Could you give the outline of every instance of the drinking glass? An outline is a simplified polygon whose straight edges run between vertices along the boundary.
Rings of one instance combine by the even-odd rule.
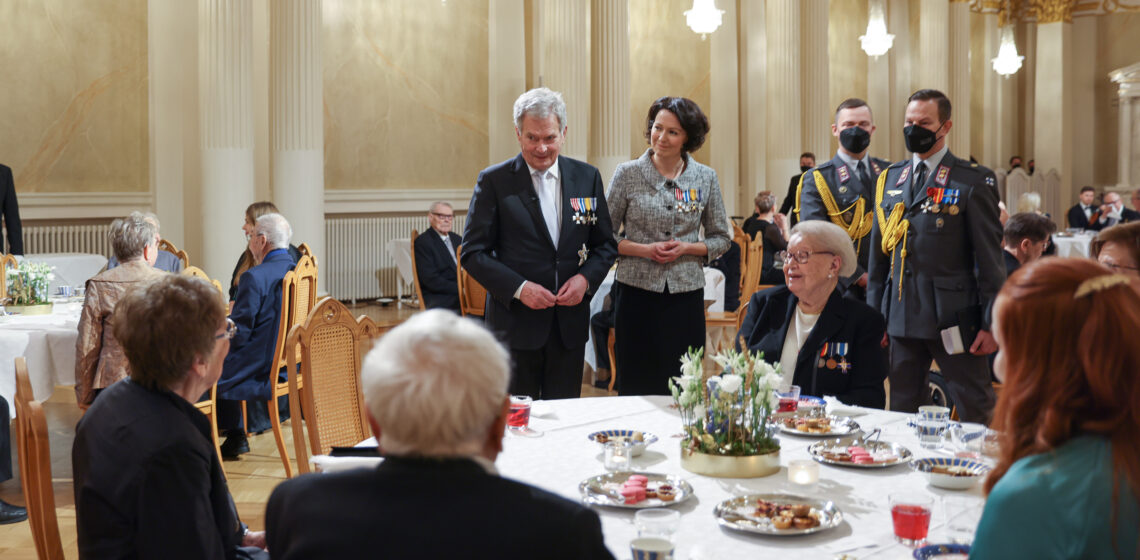
[[[672,560],[674,549],[673,543],[665,539],[657,537],[651,537],[649,538],[637,538],[631,541],[630,546],[631,553],[633,560]]]
[[[529,427],[529,422],[531,411],[532,401],[531,397],[524,395],[510,395],[510,408],[507,423],[509,432],[518,435],[529,437],[537,437],[542,435],[542,432],[533,429]]]
[[[933,499],[930,495],[916,494],[890,494],[889,501],[894,533],[897,541],[911,548],[921,545],[926,541],[932,513]]]
[[[795,412],[798,408],[799,397],[801,392],[801,387],[793,384],[788,391],[782,392],[777,392],[779,403],[777,412]]]
[[[680,523],[680,512],[672,509],[660,508],[638,510],[635,515],[635,524],[639,538],[658,537],[672,542],[674,534],[678,531]]]
[[[935,449],[941,446],[943,434],[949,422],[949,409],[941,406],[922,406],[916,415],[915,420],[921,447],[929,449]]]
[[[982,512],[982,502],[976,498],[961,496],[944,496],[942,500],[948,536],[952,542],[960,544],[968,544],[972,543]]]
[[[626,441],[609,441],[605,443],[604,452],[604,465],[607,470],[613,472],[632,472],[633,446],[632,442]]]

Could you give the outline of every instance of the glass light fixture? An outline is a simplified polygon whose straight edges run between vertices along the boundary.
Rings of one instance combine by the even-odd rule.
[[[862,48],[868,56],[878,57],[886,53],[893,44],[894,35],[887,33],[883,0],[871,0],[869,7],[869,18],[865,35],[859,37]]]
[[[715,0],[693,0],[693,4],[691,9],[684,12],[687,24],[694,32],[702,34],[702,40],[705,39],[707,34],[715,31],[722,24],[724,11],[716,8],[715,4]]]
[[[992,59],[992,67],[997,74],[1007,77],[1017,72],[1021,67],[1024,56],[1019,56],[1014,39],[1012,25],[1007,25],[1001,29],[1001,40],[998,55]]]

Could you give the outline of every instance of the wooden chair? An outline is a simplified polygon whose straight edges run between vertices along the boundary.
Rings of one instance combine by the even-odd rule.
[[[213,442],[220,461],[222,461],[223,469],[223,473],[225,473],[224,464],[220,450],[220,444],[216,421],[217,399],[217,382],[211,388],[209,394],[209,398],[195,403],[195,407],[207,417],[211,426],[211,433]],[[221,293],[224,299],[228,296],[227,292],[223,289],[222,285],[218,280],[212,279],[201,269],[195,266],[189,266],[182,270],[181,274],[195,277],[203,279],[209,282]]]
[[[328,454],[333,446],[353,446],[369,436],[371,432],[367,422],[360,376],[361,348],[368,336],[362,324],[354,319],[346,306],[333,298],[327,297],[320,301],[303,325],[293,326],[285,343],[289,353],[288,367],[290,388],[295,397],[289,401],[293,418],[304,417],[304,431],[301,422],[293,422],[293,434],[299,472],[309,473],[308,455]],[[309,446],[305,445],[303,431],[308,432]],[[299,384],[300,380],[304,381],[303,391]]]
[[[748,259],[749,255],[748,250],[753,240],[745,233],[741,227],[733,223],[733,243],[737,244],[740,250],[740,276],[741,283],[740,288],[743,289],[744,280],[748,263]]]
[[[368,315],[359,315],[357,321],[363,330],[364,339],[360,349],[361,363],[363,363],[363,359],[371,349],[379,338],[393,328],[393,325],[378,326]]]
[[[64,556],[55,505],[54,490],[52,484],[50,449],[46,419],[42,405],[34,400],[25,359],[19,356],[15,360],[16,386],[16,435],[19,459],[18,463],[30,526],[38,558],[42,560],[64,560]]]
[[[485,315],[486,298],[487,294],[486,289],[482,286],[460,265],[457,269],[457,281],[460,300],[461,314],[465,316],[470,315],[481,317]],[[461,246],[456,248],[457,256],[461,251]]]
[[[166,239],[161,239],[158,244],[158,249],[167,251],[177,256],[182,263],[183,269],[188,268],[190,265],[187,253],[183,250],[179,250],[176,246]]]
[[[426,310],[426,303],[423,297],[422,289],[418,277],[418,270],[415,252],[415,244],[416,240],[419,235],[417,230],[413,229],[411,233],[410,240],[411,252],[410,252],[413,275],[414,292],[421,310]]]
[[[8,268],[16,268],[18,264],[14,255],[10,254],[4,254],[0,259],[0,299],[3,299],[7,297],[6,277],[7,276],[6,272]]]
[[[748,267],[746,266],[741,288],[739,306],[736,310],[717,312],[706,312],[706,329],[721,327],[734,329],[732,336],[727,339],[729,343],[735,343],[741,325],[746,313],[746,307],[752,296],[759,287],[759,282],[763,247],[761,242],[746,243]]]
[[[292,315],[296,300],[297,286],[297,278],[295,270],[288,271],[282,281],[282,297],[274,355],[271,360],[268,374],[271,397],[267,405],[269,415],[279,454],[285,468],[287,478],[292,478],[292,469],[281,426],[278,397],[290,394],[290,382],[279,382],[279,371],[287,366],[285,353],[287,333],[292,323]],[[242,401],[241,408],[245,426],[248,434],[248,414],[246,401]]]
[[[611,375],[608,387],[608,391],[614,391],[617,370],[616,369],[615,344],[615,330],[612,326],[609,330],[609,336],[607,344],[608,355],[610,363],[610,371]]]
[[[306,243],[302,243],[297,246],[298,252],[303,256],[308,256],[312,261],[314,265],[317,265],[317,259],[313,253],[311,247]]]

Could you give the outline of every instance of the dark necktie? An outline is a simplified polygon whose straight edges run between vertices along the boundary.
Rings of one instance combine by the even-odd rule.
[[[915,195],[919,195],[922,191],[925,181],[928,169],[927,165],[923,162],[920,162],[914,178],[913,191]]]
[[[871,180],[867,172],[867,167],[865,162],[861,160],[858,164],[857,169],[857,173],[865,188],[869,189],[873,187]]]

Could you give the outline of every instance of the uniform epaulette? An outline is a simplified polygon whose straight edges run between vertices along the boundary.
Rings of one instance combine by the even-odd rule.
[[[975,163],[973,163],[967,160],[958,160],[956,163],[956,167],[963,168],[980,175],[985,175],[994,173],[988,168]]]
[[[816,169],[821,170],[828,167],[833,167],[834,165],[831,159],[826,161],[813,168],[813,170]]]
[[[890,164],[888,168],[888,169],[892,169],[902,167],[910,163],[911,159],[906,159]]]

